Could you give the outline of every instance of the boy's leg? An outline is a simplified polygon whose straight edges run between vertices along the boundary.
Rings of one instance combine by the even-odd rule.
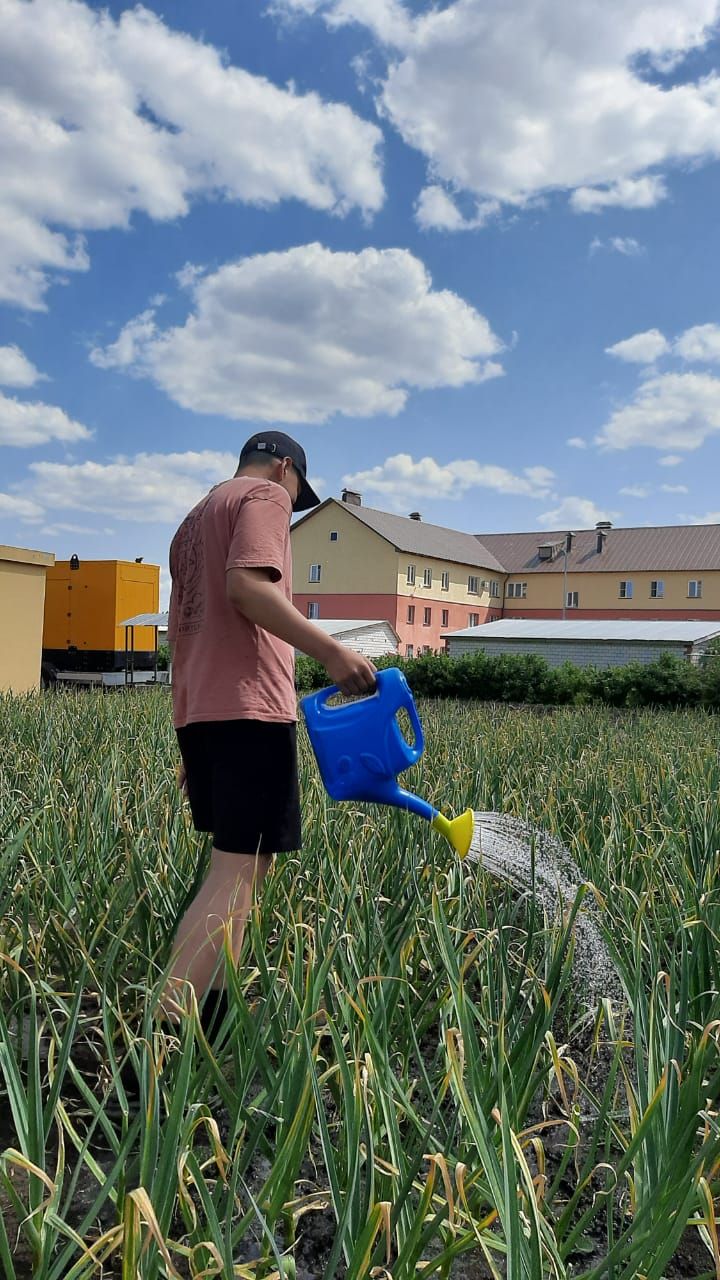
[[[171,969],[162,1003],[165,1010],[170,1011],[169,1001],[174,997],[183,1005],[182,992],[183,983],[191,983],[199,1002],[208,989],[224,987],[224,940],[228,932],[233,963],[238,962],[244,934],[244,927],[252,905],[253,884],[258,891],[271,865],[272,855],[228,853],[213,847],[208,874],[198,892],[181,919],[175,936]]]

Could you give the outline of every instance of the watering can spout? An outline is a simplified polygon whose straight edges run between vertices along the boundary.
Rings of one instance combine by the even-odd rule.
[[[469,809],[453,819],[449,819],[438,813],[431,823],[434,829],[444,836],[462,859],[467,855],[473,839],[474,825],[473,811]]]

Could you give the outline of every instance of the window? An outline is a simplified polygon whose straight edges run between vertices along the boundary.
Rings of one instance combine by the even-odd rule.
[[[318,619],[320,615],[320,609],[319,602],[309,602],[307,606],[307,619]]]
[[[470,613],[468,616],[468,627],[475,627],[479,625],[479,613]]]
[[[411,625],[414,624],[415,618],[415,605],[409,605],[407,609],[407,623]]]
[[[338,531],[331,531],[329,535],[330,542],[338,542]]]
[[[567,591],[566,604],[567,608],[575,608],[579,607],[579,595],[578,591]]]
[[[321,564],[311,564],[309,570],[309,581],[312,583],[319,583],[321,579]]]
[[[527,592],[527,582],[508,582],[507,587],[507,598],[526,598]]]
[[[425,655],[432,653],[432,647],[429,645],[423,645],[422,648],[422,654]]]
[[[431,608],[427,607],[423,611],[424,615],[423,620],[423,626],[430,626],[431,624],[432,612]]]
[[[450,582],[450,575],[449,571],[443,571],[441,577],[441,588],[445,591],[449,590]]]
[[[432,587],[432,568],[426,568],[423,572],[423,587],[428,588]]]
[[[702,598],[702,580],[688,580],[688,598]]]
[[[410,658],[414,657],[414,648],[413,644],[406,644],[406,656]]]
[[[468,593],[473,594],[479,594],[479,585],[480,581],[477,576],[468,576]]]
[[[632,580],[620,580],[619,591],[619,595],[621,599],[633,599],[633,584]]]
[[[500,583],[496,580],[491,580],[489,586],[490,584],[490,596],[496,598],[500,597]]]
[[[407,565],[406,581],[407,585],[415,586],[415,565]]]
[[[652,580],[650,584],[650,597],[656,599],[662,599],[664,596],[664,580]]]
[[[442,627],[447,627],[449,624],[449,610],[443,608],[441,616],[441,623]]]

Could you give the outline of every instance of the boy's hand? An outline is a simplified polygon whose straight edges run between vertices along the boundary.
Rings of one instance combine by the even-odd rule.
[[[372,663],[362,655],[338,643],[336,648],[324,664],[332,682],[338,686],[342,693],[347,695],[369,693],[374,690],[376,682],[376,669]]]

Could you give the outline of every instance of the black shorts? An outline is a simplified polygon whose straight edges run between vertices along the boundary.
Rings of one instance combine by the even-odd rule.
[[[213,847],[227,852],[248,854],[285,852],[301,849],[301,828],[295,723],[236,720],[192,723],[176,730],[187,779],[188,795],[195,829],[213,833]]]

